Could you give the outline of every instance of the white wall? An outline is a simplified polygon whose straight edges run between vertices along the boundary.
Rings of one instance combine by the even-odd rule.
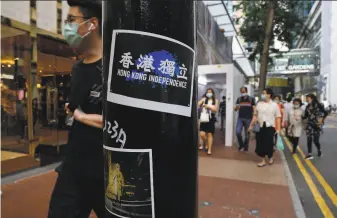
[[[30,24],[30,1],[21,1],[18,0],[14,1],[2,1],[0,2],[1,6],[0,5],[1,11],[1,15],[5,17],[10,18],[17,21],[27,24]]]
[[[337,1],[331,1],[332,7],[331,6],[332,15],[330,19],[331,31],[331,67],[329,84],[328,89],[329,87],[329,95],[328,100],[329,98],[332,105],[335,104],[337,105],[337,84],[336,86],[337,78]]]
[[[337,104],[337,87],[335,84],[337,80],[337,64],[336,60],[337,54],[337,45],[336,41],[337,37],[337,29],[336,25],[337,21],[337,1],[322,1],[322,11],[325,13],[322,13],[322,33],[320,50],[321,58],[321,74],[323,78],[326,77],[327,79],[326,89],[327,91],[327,97],[328,101],[332,104]],[[322,95],[321,98],[322,101]]]

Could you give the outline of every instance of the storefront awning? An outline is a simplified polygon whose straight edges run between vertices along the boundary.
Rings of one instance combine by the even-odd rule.
[[[222,1],[203,1],[203,2],[207,7],[212,16],[218,24],[219,28],[224,30],[224,33],[225,37],[233,37],[232,49],[233,51],[233,60],[237,62],[240,67],[244,72],[243,72],[247,77],[251,77],[255,75],[254,69],[252,67],[248,59],[247,58],[246,54],[234,25],[233,21],[230,14],[229,13],[226,6],[226,1],[220,0]]]

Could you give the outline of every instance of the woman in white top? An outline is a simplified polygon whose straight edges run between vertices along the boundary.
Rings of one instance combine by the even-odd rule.
[[[290,109],[289,116],[289,120],[288,135],[293,145],[293,154],[295,154],[296,153],[298,144],[303,128],[302,122],[303,110],[301,109],[302,103],[301,99],[297,98],[293,100],[293,108]]]
[[[256,154],[262,158],[262,161],[256,166],[261,167],[265,167],[267,163],[265,158],[268,158],[268,162],[270,165],[274,163],[273,156],[273,149],[274,141],[275,129],[279,130],[281,126],[281,113],[279,108],[277,104],[272,101],[273,93],[271,89],[268,88],[263,91],[263,93],[261,96],[261,101],[259,101],[256,107],[252,121],[249,129],[251,131],[254,125],[259,125],[260,127],[259,131],[256,134],[256,151],[255,149]]]
[[[208,155],[211,155],[211,151],[213,143],[213,136],[215,129],[215,120],[216,122],[215,113],[217,112],[219,103],[217,99],[216,98],[214,90],[210,88],[208,88],[205,94],[202,99],[198,102],[198,106],[203,108],[202,109],[202,113],[207,113],[209,116],[209,121],[207,122],[202,122],[200,119],[200,130],[201,144],[199,148],[201,151],[204,147],[203,146],[203,142],[206,144],[205,147],[207,151]]]

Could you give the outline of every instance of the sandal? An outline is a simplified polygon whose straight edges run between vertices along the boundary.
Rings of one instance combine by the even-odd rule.
[[[204,148],[201,144],[199,147],[199,150],[203,150]]]
[[[256,165],[259,167],[264,167],[268,164],[264,163],[260,163]]]
[[[271,165],[274,163],[274,159],[273,158],[269,159],[269,160],[268,164]]]
[[[209,155],[213,154],[209,151],[206,153]]]

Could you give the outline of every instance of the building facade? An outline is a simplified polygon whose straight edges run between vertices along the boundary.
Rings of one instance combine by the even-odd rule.
[[[308,34],[304,34],[298,37],[296,45],[297,48],[318,48],[320,51],[320,59],[321,67],[319,76],[310,79],[311,83],[315,84],[315,88],[320,100],[325,101],[332,105],[337,104],[337,95],[333,95],[337,92],[337,87],[332,83],[337,80],[337,63],[334,61],[337,54],[337,47],[335,40],[337,37],[337,29],[336,25],[337,19],[337,2],[333,1],[315,1],[306,21],[306,26]]]

